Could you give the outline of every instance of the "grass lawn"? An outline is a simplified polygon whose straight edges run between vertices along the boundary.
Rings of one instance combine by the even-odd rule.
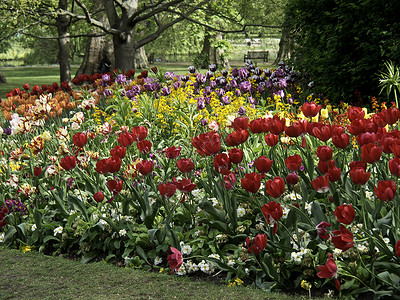
[[[84,264],[63,258],[45,256],[35,252],[22,253],[21,251],[0,248],[0,299],[7,299],[135,299],[249,299],[253,300],[260,299],[282,300],[301,299],[310,299],[303,296],[296,297],[277,293],[267,293],[260,290],[242,287],[229,287],[225,285],[218,285],[210,282],[194,281],[187,277],[181,277],[164,274],[154,273],[128,268],[123,268],[102,262],[98,263]]]

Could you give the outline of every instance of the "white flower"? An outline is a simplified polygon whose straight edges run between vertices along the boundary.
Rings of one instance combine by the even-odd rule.
[[[191,249],[190,245],[183,245],[181,248],[181,253],[184,255],[189,255],[192,251],[192,247]]]
[[[305,208],[309,214],[311,214],[312,202],[310,203],[305,203]]]
[[[220,256],[217,254],[211,254],[207,257],[218,259],[216,260],[220,260]]]
[[[119,234],[121,237],[126,235],[126,233],[127,233],[125,229],[121,229],[120,231],[119,229]]]
[[[60,226],[54,229],[54,236],[58,235],[56,234],[61,234],[63,232],[63,228],[64,227]]]
[[[37,228],[36,224],[33,224],[31,227],[31,231],[35,231]]]
[[[242,217],[245,216],[246,212],[244,208],[242,207],[238,207],[237,210],[237,215],[238,217]]]
[[[70,126],[72,130],[76,130],[80,128],[80,125],[78,123],[74,122],[72,122]]]
[[[3,233],[0,234],[0,243],[3,243],[5,235],[4,231]]]
[[[235,265],[235,261],[233,259],[229,259],[231,260],[228,260],[227,265],[231,267],[233,267]]]
[[[295,262],[301,262],[302,258],[302,256],[300,252],[292,252],[291,255],[291,259]]]
[[[283,213],[282,218],[285,219],[286,219],[290,211],[291,210],[287,207],[283,206]]]
[[[211,198],[207,199],[212,201],[212,205],[215,206],[219,204],[218,200],[215,198]]]
[[[157,256],[156,257],[154,260],[154,265],[158,265],[162,263],[162,258],[161,258]]]

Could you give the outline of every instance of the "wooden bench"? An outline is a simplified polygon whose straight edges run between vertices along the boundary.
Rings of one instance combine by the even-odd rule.
[[[267,62],[268,61],[269,51],[248,51],[247,54],[244,54],[244,61],[245,63],[247,59],[263,59],[263,62]]]

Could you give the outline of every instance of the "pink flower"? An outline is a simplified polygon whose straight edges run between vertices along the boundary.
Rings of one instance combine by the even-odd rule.
[[[169,260],[169,265],[172,270],[171,269],[171,274],[179,270],[180,266],[183,264],[183,260],[182,253],[177,249],[173,247],[170,247],[170,250],[174,253],[167,257],[168,262]]]

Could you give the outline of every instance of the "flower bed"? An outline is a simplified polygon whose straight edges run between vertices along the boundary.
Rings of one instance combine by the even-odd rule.
[[[213,65],[204,75],[189,67],[189,75],[180,76],[152,68],[152,77],[146,71],[135,78],[133,72],[81,78],[74,83],[91,82],[76,93],[67,87],[47,93],[35,86],[32,91],[16,91],[0,104],[5,118],[2,122],[0,242],[23,250],[36,249],[42,252],[79,257],[85,262],[100,258],[121,261],[130,267],[163,270],[180,275],[202,272],[211,275],[222,271],[230,285],[250,282],[265,290],[303,289],[312,292],[358,296],[369,294],[392,297],[398,293],[400,280],[399,201],[397,189],[400,174],[399,109],[387,108],[370,113],[358,107],[323,107],[306,90],[297,73],[282,65],[276,70],[262,70],[249,63],[245,68],[219,71]]]

